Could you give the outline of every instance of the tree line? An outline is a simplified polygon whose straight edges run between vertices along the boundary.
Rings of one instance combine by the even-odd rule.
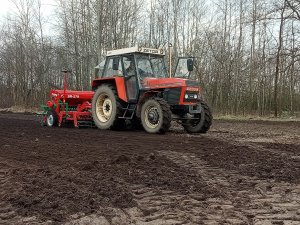
[[[163,48],[168,52],[168,44],[172,43],[173,65],[177,56],[196,56],[195,72],[201,84],[202,94],[216,112],[224,114],[234,114],[283,115],[293,115],[300,110],[300,78],[299,71],[300,51],[299,47],[300,37],[300,0],[221,0],[217,1],[195,0],[85,0],[56,0],[53,15],[49,18],[44,15],[45,6],[41,0],[10,0],[16,9],[3,20],[0,29],[0,107],[20,106],[31,107],[44,103],[48,98],[50,88],[62,88],[63,77],[60,71],[65,67],[71,70],[68,81],[70,88],[81,90],[89,90],[91,81],[94,77],[94,67],[104,59],[107,50],[136,46],[142,46],[156,48]]]

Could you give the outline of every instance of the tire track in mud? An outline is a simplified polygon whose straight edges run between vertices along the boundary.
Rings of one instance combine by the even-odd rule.
[[[188,168],[200,174],[207,183],[218,189],[222,189],[225,194],[225,199],[208,199],[204,201],[209,205],[202,213],[206,214],[207,219],[202,221],[205,224],[253,224],[258,225],[285,224],[289,224],[293,225],[300,224],[300,185],[293,184],[282,182],[275,182],[271,180],[264,180],[253,177],[243,176],[233,171],[226,171],[218,168],[212,167],[192,153],[182,153],[170,151],[161,151],[159,152],[180,166]]]
[[[149,225],[180,224],[199,224],[202,218],[201,211],[203,207],[201,201],[194,199],[187,195],[180,194],[174,191],[162,190],[150,188],[140,185],[136,185],[132,187],[136,202],[137,202],[138,207],[127,210],[129,217],[133,224]]]
[[[107,208],[103,211],[90,215],[85,216],[77,219],[73,219],[76,215],[71,216],[71,221],[65,223],[65,225],[81,225],[92,224],[115,225],[125,225],[129,224],[134,225],[169,225],[192,224],[202,224],[201,222],[204,218],[201,212],[203,209],[203,205],[201,201],[186,195],[180,194],[174,191],[163,190],[155,188],[151,188],[144,185],[136,184],[138,185],[131,185],[131,189],[133,193],[137,206],[132,208],[125,208],[121,209],[117,208]]]
[[[246,144],[246,146],[250,148],[255,150],[259,150],[264,152],[269,151],[267,152],[274,153],[280,155],[284,157],[289,157],[290,159],[299,161],[299,165],[300,163],[300,150],[298,151],[296,151],[296,147],[300,149],[300,145],[298,146],[295,145],[295,149],[294,151],[283,149],[277,149],[273,147],[270,145],[269,147],[263,146],[264,143],[255,142],[247,140],[238,140],[236,141],[240,144]],[[278,143],[273,143],[273,145],[276,145]]]
[[[9,195],[15,188],[14,184],[11,183],[11,176],[12,170],[17,168],[19,166],[24,166],[21,162],[16,162],[12,163],[11,161],[7,161],[0,157],[0,225],[39,225],[43,224],[46,225],[47,223],[44,223],[40,221],[35,217],[23,217],[17,214],[16,210],[6,199]]]
[[[223,128],[216,129],[212,129],[208,135],[211,138],[222,141],[227,142],[229,140],[233,143],[238,146],[245,145],[255,150],[266,151],[291,157],[293,159],[300,159],[300,130],[295,124],[290,132],[282,132],[281,127],[278,130],[274,129],[270,131],[270,129],[267,124],[259,126],[257,131],[253,132],[243,132],[243,129],[236,128],[229,131]],[[248,127],[248,131],[252,130],[255,127]],[[260,128],[264,128],[262,131],[258,129]],[[280,126],[285,126],[287,124],[283,124]],[[253,126],[257,126],[254,122]],[[279,127],[280,122],[278,122]]]
[[[65,225],[84,225],[88,224],[121,225],[125,225],[129,224],[134,225],[172,225],[195,224],[213,224],[211,218],[218,218],[222,221],[222,213],[221,209],[219,215],[216,215],[213,208],[207,209],[208,205],[203,200],[203,195],[192,194],[190,195],[181,194],[175,191],[164,190],[156,188],[151,188],[144,185],[136,184],[138,185],[132,185],[131,187],[137,206],[132,208],[119,209],[115,208],[111,208],[109,213],[105,213],[101,212],[76,219],[66,223]],[[236,220],[232,219],[230,224],[239,224],[240,220]],[[207,210],[211,213],[206,213]]]

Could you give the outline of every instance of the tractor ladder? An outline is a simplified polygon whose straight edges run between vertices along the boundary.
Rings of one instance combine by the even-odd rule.
[[[131,120],[134,116],[137,106],[137,104],[128,103],[126,107],[124,108],[122,108],[124,112],[122,116],[119,116],[120,119],[127,119]]]

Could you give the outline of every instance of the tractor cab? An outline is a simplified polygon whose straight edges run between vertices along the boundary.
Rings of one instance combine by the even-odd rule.
[[[164,78],[168,77],[167,72],[164,61],[164,55],[165,55],[163,50],[144,48],[132,47],[134,48],[129,48],[117,50],[108,51],[106,59],[99,64],[96,68],[95,72],[96,76],[100,78],[114,76],[132,76],[136,75],[140,80],[146,77],[157,78]]]
[[[164,59],[165,55],[164,50],[139,47],[128,48],[109,51],[107,53],[106,60],[100,63],[95,69],[95,74],[96,78],[92,81],[92,88],[95,93],[92,103],[92,111],[95,124],[101,129],[110,129],[119,126],[128,120],[132,121],[134,124],[141,123],[145,130],[151,133],[164,133],[169,129],[172,118],[183,124],[186,130],[190,132],[205,132],[209,129],[211,122],[205,122],[205,115],[200,96],[200,88],[199,84],[192,76],[194,60],[192,57],[179,57],[175,72],[172,77],[168,74]],[[207,114],[210,114],[210,110]]]
[[[164,51],[160,50],[145,48],[140,48],[134,47],[132,48],[123,49],[117,50],[113,50],[108,52],[105,61],[101,62],[96,68],[96,77],[102,79],[113,77],[117,78],[119,77],[124,79],[124,85],[125,85],[127,101],[132,102],[136,102],[138,99],[139,90],[144,88],[144,79],[151,79],[166,78],[168,77],[167,72],[165,65],[164,58]]]

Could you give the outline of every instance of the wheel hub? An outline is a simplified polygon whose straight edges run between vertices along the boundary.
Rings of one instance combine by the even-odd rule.
[[[52,126],[53,125],[53,121],[54,121],[53,115],[49,115],[47,118],[47,120],[48,126]]]
[[[145,121],[148,127],[152,128],[153,129],[155,128],[159,125],[160,119],[159,115],[158,110],[155,106],[149,106],[145,111]]]
[[[148,113],[148,118],[150,123],[155,124],[159,123],[158,122],[159,116],[157,112],[158,111],[152,110]]]
[[[107,98],[107,100],[106,98],[103,104],[103,110],[104,116],[109,117],[110,117],[112,110],[112,104],[111,100]]]
[[[107,95],[103,93],[103,94],[98,97],[96,104],[96,114],[99,120],[104,123],[108,121],[111,118],[113,106],[112,108],[112,101]]]

